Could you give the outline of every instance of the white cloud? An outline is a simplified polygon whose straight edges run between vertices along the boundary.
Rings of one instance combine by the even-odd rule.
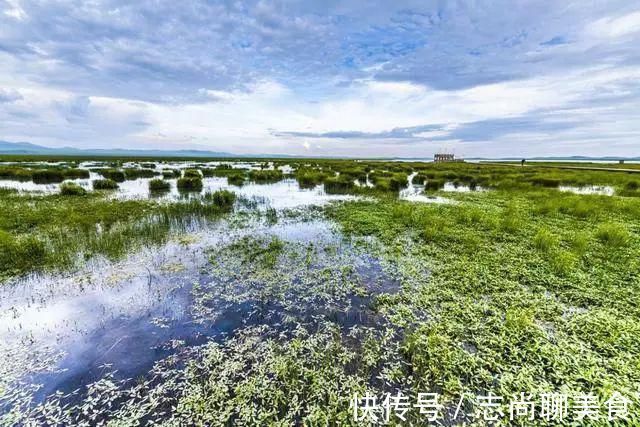
[[[3,12],[7,16],[16,20],[21,21],[25,20],[27,18],[27,14],[21,6],[19,0],[5,0],[8,6]]]
[[[612,38],[616,38],[640,32],[640,10],[620,16],[612,16],[599,19],[591,24],[588,28],[588,31],[595,36]]]

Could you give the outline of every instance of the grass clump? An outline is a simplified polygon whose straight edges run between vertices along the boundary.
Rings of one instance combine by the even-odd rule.
[[[85,169],[73,168],[69,168],[67,169],[63,169],[63,172],[65,179],[87,179],[91,176],[89,171]]]
[[[162,171],[162,175],[164,179],[166,179],[179,178],[181,175],[181,171],[177,169],[175,170],[170,170],[166,169]]]
[[[624,247],[629,243],[630,235],[627,229],[622,224],[616,223],[605,223],[598,226],[595,234],[596,238],[607,247],[614,248]]]
[[[301,169],[296,172],[295,177],[298,183],[301,188],[313,188],[322,183],[326,179],[327,175],[321,171],[305,169]]]
[[[185,169],[183,173],[183,177],[186,178],[194,178],[201,179],[203,175],[202,175],[200,170],[191,168],[189,169]]]
[[[151,178],[160,174],[154,170],[150,169],[128,168],[124,169],[125,178],[128,180],[134,180],[140,178]]]
[[[249,179],[257,183],[272,183],[280,181],[284,178],[283,172],[277,168],[273,170],[253,170],[249,172]]]
[[[407,174],[401,173],[396,173],[390,178],[389,182],[390,186],[393,191],[398,191],[408,186],[408,178]]]
[[[70,182],[66,182],[61,184],[60,189],[60,194],[64,196],[83,196],[87,194],[87,192],[84,188],[79,185],[75,183]]]
[[[244,185],[245,177],[243,173],[239,174],[235,174],[227,176],[227,184],[229,185],[240,186]]]
[[[0,179],[5,179],[19,181],[27,181],[32,180],[32,171],[28,169],[19,167],[0,167]]]
[[[181,191],[194,191],[198,192],[202,190],[203,184],[202,178],[198,177],[185,177],[177,179],[177,188]]]
[[[232,192],[227,190],[219,190],[212,193],[206,193],[204,196],[205,200],[206,200],[225,211],[231,210],[233,206],[236,199],[236,195]]]
[[[348,192],[353,189],[355,185],[353,180],[349,177],[343,176],[338,176],[325,179],[324,184],[324,189],[326,193],[331,194],[343,194]]]
[[[444,188],[445,184],[445,180],[443,179],[427,179],[424,184],[425,188],[424,187],[425,192],[428,191],[436,191],[441,189]]]
[[[42,184],[47,183],[59,183],[65,180],[65,176],[62,170],[54,169],[44,169],[33,171],[32,178],[34,183]]]
[[[417,173],[412,179],[412,184],[419,185],[424,185],[428,178],[426,174],[421,173]]]
[[[99,169],[95,171],[103,177],[103,178],[110,179],[116,182],[124,182],[126,179],[125,172],[119,169]]]
[[[169,191],[171,187],[170,182],[166,181],[162,179],[153,179],[149,181],[149,190],[155,192],[162,192]]]
[[[113,180],[109,179],[97,179],[93,181],[92,185],[94,190],[114,190],[118,188],[118,183]]]
[[[558,243],[557,238],[553,235],[549,229],[545,228],[541,228],[536,234],[533,241],[536,249],[544,253],[548,253],[556,247]]]

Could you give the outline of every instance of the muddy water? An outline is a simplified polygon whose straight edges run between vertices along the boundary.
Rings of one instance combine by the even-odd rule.
[[[122,380],[144,377],[155,363],[171,355],[178,348],[203,344],[211,340],[224,341],[240,328],[255,325],[266,325],[273,330],[285,331],[300,325],[311,327],[320,320],[334,322],[344,329],[356,325],[374,326],[384,320],[371,308],[372,297],[383,292],[396,292],[399,286],[390,266],[385,265],[370,251],[357,249],[327,221],[308,212],[271,224],[258,214],[246,218],[246,212],[239,218],[208,225],[195,221],[191,229],[162,246],[143,250],[115,263],[93,258],[81,271],[58,275],[34,275],[0,287],[0,414],[14,405],[41,402],[54,393],[69,393],[80,390],[73,398],[82,400],[85,387],[108,374]],[[313,192],[304,195],[289,182],[259,186],[272,189],[272,193],[261,192],[261,206],[284,207],[323,203],[330,199]],[[263,253],[269,242],[280,242],[280,252],[273,266],[252,258],[252,253]]]

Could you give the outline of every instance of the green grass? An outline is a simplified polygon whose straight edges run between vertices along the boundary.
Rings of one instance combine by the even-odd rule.
[[[187,177],[179,178],[177,181],[177,188],[181,191],[192,191],[197,192],[201,191],[203,187],[203,183],[202,178],[199,177],[200,175],[197,177]]]
[[[355,186],[355,184],[352,178],[347,176],[338,176],[324,179],[324,189],[326,193],[331,194],[341,194],[350,192]]]
[[[183,177],[186,178],[194,178],[201,179],[203,175],[202,174],[200,170],[196,169],[185,169],[183,173]]]
[[[231,210],[233,206],[236,199],[236,195],[232,192],[227,190],[219,190],[212,193],[205,193],[204,200],[212,203],[216,206],[223,210],[227,211]]]
[[[156,176],[160,175],[160,173],[152,169],[127,168],[123,170],[126,180],[134,180],[140,178],[152,178]]]
[[[148,182],[149,189],[150,191],[161,192],[165,192],[170,190],[171,186],[170,182],[166,181],[162,179],[153,179]]]
[[[436,389],[452,397],[463,391],[475,395],[480,390],[491,390],[506,397],[523,390],[534,392],[560,389],[608,395],[611,390],[623,390],[628,394],[640,386],[640,347],[630,344],[640,341],[640,281],[639,202],[633,199],[598,196],[569,195],[550,190],[499,191],[455,196],[458,201],[455,205],[420,204],[384,199],[373,202],[349,202],[328,210],[348,234],[377,236],[390,248],[389,257],[404,268],[406,280],[422,283],[417,289],[380,301],[378,305],[405,334],[402,350],[408,364],[405,374],[411,376],[417,389]],[[416,267],[422,265],[429,269],[429,279],[423,283]],[[572,209],[578,200],[585,204],[582,208]]]
[[[118,188],[118,183],[110,179],[97,179],[92,182],[93,189],[96,190],[113,190]]]
[[[226,203],[213,203],[195,200],[178,203],[161,203],[145,200],[107,200],[97,193],[90,193],[81,197],[61,195],[35,196],[21,195],[13,191],[1,190],[0,201],[3,207],[0,211],[0,280],[34,271],[53,270],[63,270],[76,267],[84,260],[96,255],[102,255],[112,259],[116,259],[144,244],[160,243],[166,240],[172,230],[183,221],[194,216],[214,219],[231,208],[227,203],[232,196],[225,194],[221,199]]]
[[[162,173],[164,179],[168,179],[177,178],[181,177],[181,173],[183,173],[179,170],[163,170]]]
[[[228,185],[241,186],[243,185],[245,181],[245,177],[243,173],[241,174],[236,174],[227,176],[227,181]]]
[[[284,176],[281,170],[275,169],[277,170],[251,170],[249,173],[249,179],[254,182],[259,183],[273,183],[282,180]]]
[[[126,176],[124,171],[117,169],[96,169],[95,172],[96,172],[106,179],[110,179],[116,182],[123,182],[126,180]]]
[[[60,194],[64,196],[83,196],[87,194],[87,192],[84,188],[77,184],[72,182],[63,182],[60,187]]]

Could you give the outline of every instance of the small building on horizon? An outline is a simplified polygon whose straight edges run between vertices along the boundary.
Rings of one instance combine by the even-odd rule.
[[[434,154],[434,161],[435,163],[448,162],[453,162],[460,161],[459,159],[455,159],[455,155],[454,154],[444,153],[438,153]]]

